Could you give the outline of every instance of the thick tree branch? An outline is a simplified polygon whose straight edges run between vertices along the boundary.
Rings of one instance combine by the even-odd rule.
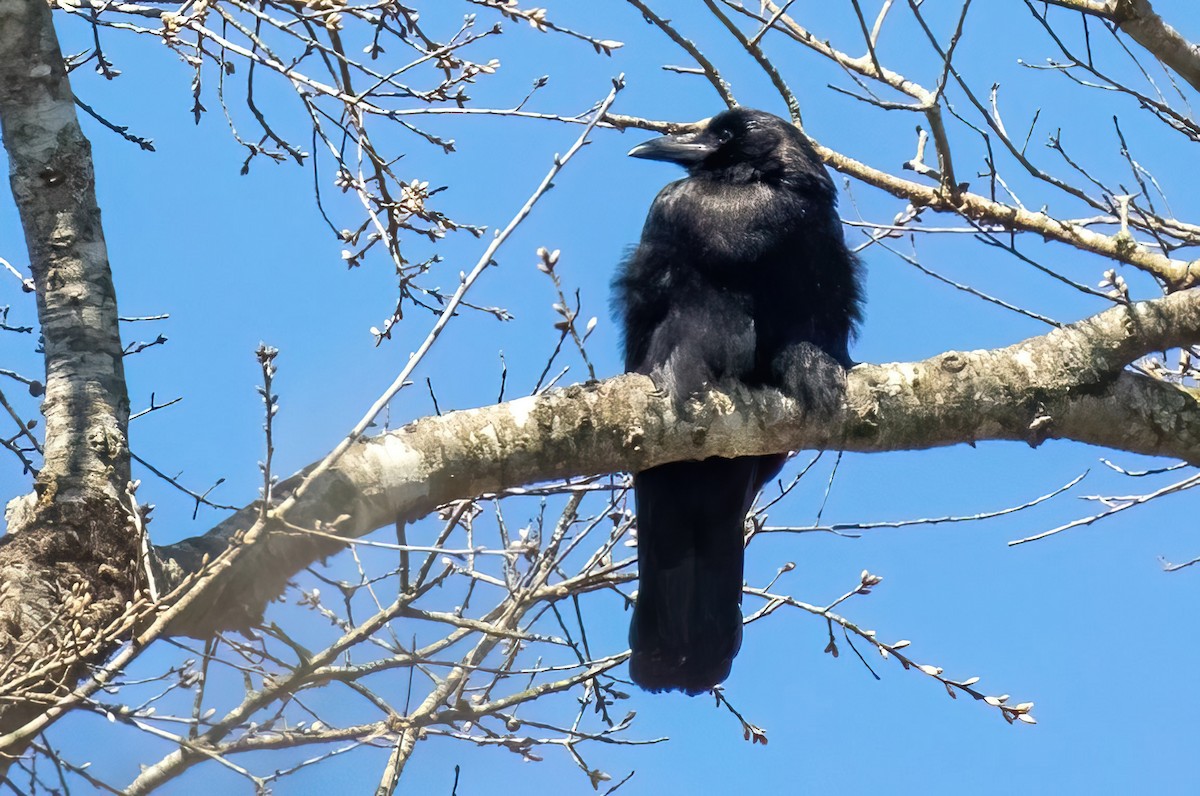
[[[691,402],[681,416],[647,377],[628,375],[487,407],[422,419],[394,432],[356,443],[293,507],[286,526],[278,522],[233,555],[225,549],[261,516],[254,505],[235,514],[207,534],[159,550],[175,582],[199,568],[204,557],[234,556],[208,593],[176,621],[171,632],[204,637],[220,629],[250,625],[295,572],[380,526],[418,518],[445,503],[536,481],[650,467],[667,461],[758,454],[806,448],[875,451],[927,448],[983,440],[1020,440],[1036,445],[1047,439],[1069,439],[1141,453],[1171,456],[1200,464],[1200,403],[1192,392],[1120,370],[1143,353],[1200,341],[1200,291],[1182,291],[1157,300],[1125,305],[1009,347],[990,351],[948,352],[921,362],[857,366],[849,374],[844,407],[836,417],[807,416],[792,402],[775,392],[713,391],[704,403]],[[279,486],[280,495],[295,487],[302,474]]]
[[[1112,19],[1115,12],[1116,0],[1044,0],[1050,4],[1079,11],[1108,19]]]

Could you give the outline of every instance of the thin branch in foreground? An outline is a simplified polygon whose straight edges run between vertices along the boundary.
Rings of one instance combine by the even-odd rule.
[[[659,29],[696,61],[705,76],[728,108],[736,108],[738,104],[732,93],[729,83],[724,79],[709,59],[690,40],[683,36],[666,20],[659,16],[641,0],[627,0],[627,2],[639,11],[645,19]]]
[[[743,739],[754,744],[768,745],[768,737],[765,729],[748,721],[732,704],[725,695],[722,687],[718,686],[713,688],[711,692],[715,698],[717,707],[724,707],[740,722],[743,732]]]
[[[869,594],[872,588],[882,581],[882,577],[863,570],[859,585],[827,607],[821,607],[802,602],[788,596],[749,586],[743,588],[744,593],[760,597],[768,602],[744,620],[747,624],[765,617],[785,605],[825,618],[830,625],[830,634],[826,652],[837,657],[837,649],[832,632],[832,625],[837,624],[846,632],[850,633],[869,643],[885,659],[892,657],[899,661],[905,670],[915,670],[941,683],[952,699],[963,693],[998,710],[1008,723],[1037,724],[1031,713],[1034,703],[1028,702],[1009,705],[1010,695],[988,695],[974,687],[981,678],[971,677],[960,681],[947,678],[942,667],[929,664],[919,664],[901,651],[910,645],[911,641],[903,640],[889,644],[879,641],[875,631],[865,629],[838,614],[832,613],[831,608],[857,594]]]
[[[274,362],[279,352],[276,348],[260,343],[256,355],[264,382],[257,389],[263,401],[265,412],[264,428],[265,438],[265,458],[259,465],[263,478],[263,486],[261,492],[261,508],[260,521],[264,521],[271,510],[273,488],[278,478],[271,473],[274,454],[274,418],[279,408],[278,397],[273,391],[273,382],[277,369]]]
[[[1165,558],[1160,557],[1159,560],[1165,572],[1175,572],[1192,566],[1200,563],[1200,557],[1195,558],[1180,564],[1169,563]]]
[[[13,275],[21,284],[23,292],[32,293],[35,289],[35,284],[32,278],[25,277],[21,272],[5,259],[0,256],[0,266]]]
[[[528,216],[537,202],[552,187],[554,179],[561,170],[585,144],[598,123],[602,120],[624,86],[623,75],[613,80],[612,88],[572,146],[561,156],[555,156],[554,164],[530,197],[505,228],[498,232],[472,270],[465,276],[420,347],[411,356],[402,371],[345,438],[309,473],[304,480],[280,507],[279,514],[284,514],[302,497],[308,486],[332,466],[366,430],[408,380],[412,372],[432,347],[473,284],[492,263],[495,253],[513,232]]]
[[[196,504],[193,513],[193,520],[197,515],[199,506],[203,504],[211,508],[230,511],[235,511],[242,507],[226,504],[216,503],[209,500],[208,495],[214,490],[225,482],[225,477],[218,478],[216,482],[202,493],[198,493],[181,484],[178,479],[168,475],[135,453],[131,451],[130,455],[132,459],[147,469],[153,474],[187,495],[194,500]]]
[[[1142,505],[1163,496],[1188,490],[1200,484],[1200,474],[1196,474],[1150,493],[1142,495],[1127,497],[1101,499],[1107,504],[1116,504],[1107,510],[1088,517],[1078,519],[1043,532],[1023,538],[1007,542],[1010,547],[1040,540],[1074,528],[1087,526],[1108,518],[1133,507]]]

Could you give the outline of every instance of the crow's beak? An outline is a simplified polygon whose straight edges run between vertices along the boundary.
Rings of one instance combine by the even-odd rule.
[[[688,133],[684,134],[663,136],[640,144],[628,152],[629,157],[672,162],[687,166],[699,163],[709,156],[715,149],[711,144],[700,140],[698,133]]]

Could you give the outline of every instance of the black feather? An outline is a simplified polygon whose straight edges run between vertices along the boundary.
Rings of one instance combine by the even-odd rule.
[[[845,369],[852,365],[847,348],[861,314],[860,268],[855,256],[846,248],[837,214],[835,186],[811,145],[791,124],[761,111],[737,109],[716,116],[698,133],[654,139],[633,149],[631,156],[680,162],[690,175],[663,188],[651,207],[639,244],[615,279],[615,305],[623,323],[626,370],[650,375],[679,404],[704,387],[728,381],[780,389],[810,407],[831,410],[841,401]],[[644,689],[700,693],[723,681],[740,646],[744,521],[757,492],[780,470],[783,455],[671,463],[635,474],[640,584],[630,632],[631,676]]]

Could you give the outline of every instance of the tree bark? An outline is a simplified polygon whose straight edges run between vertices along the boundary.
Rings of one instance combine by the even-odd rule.
[[[994,351],[947,352],[917,363],[862,364],[849,371],[844,406],[834,417],[807,415],[780,393],[735,387],[711,392],[704,401],[690,401],[682,413],[643,376],[628,375],[487,407],[424,418],[394,432],[357,442],[335,465],[310,484],[290,512],[259,527],[260,505],[242,509],[204,535],[159,549],[173,586],[200,568],[203,561],[221,559],[222,570],[172,624],[167,632],[205,638],[220,630],[252,626],[295,573],[381,526],[414,520],[446,503],[549,479],[645,469],[668,461],[762,454],[801,449],[880,451],[927,448],[988,440],[1017,440],[1036,446],[1049,439],[1068,439],[1139,453],[1175,457],[1200,465],[1200,402],[1196,392],[1122,370],[1143,353],[1200,341],[1200,288],[1158,299],[1119,306],[1048,334]],[[276,497],[287,498],[304,478],[304,471],[278,486]],[[254,528],[248,544],[229,545]]]
[[[87,661],[99,653],[92,643],[99,630],[121,614],[131,594],[137,547],[123,502],[130,476],[127,438],[128,408],[115,296],[95,194],[90,147],[78,125],[72,94],[47,3],[36,0],[0,0],[0,126],[9,160],[11,185],[28,247],[46,362],[44,464],[35,481],[35,494],[13,500],[8,513],[9,534],[0,544],[0,707],[0,733],[18,727],[45,708],[38,700],[52,700],[73,687]],[[34,687],[15,697],[10,689],[33,663],[57,662]],[[8,766],[0,759],[0,775]]]

